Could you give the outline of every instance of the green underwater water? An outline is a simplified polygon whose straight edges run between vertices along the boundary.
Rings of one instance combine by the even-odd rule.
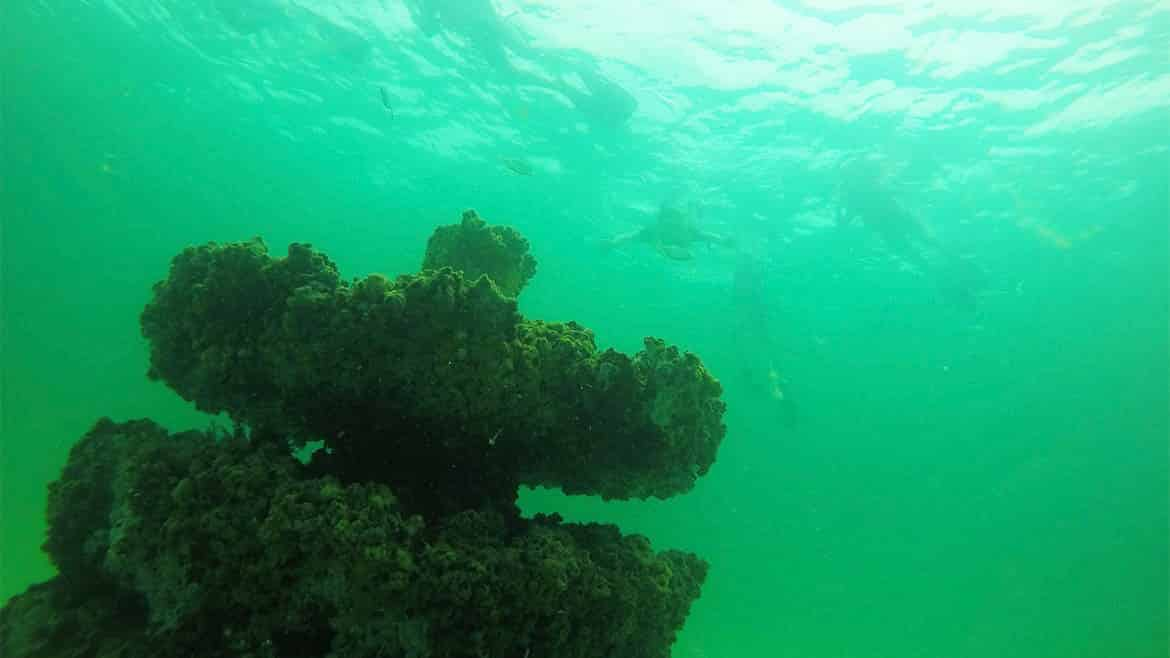
[[[648,334],[696,352],[725,388],[728,432],[715,466],[690,494],[663,501],[608,502],[539,490],[522,493],[523,509],[615,523],[664,547],[693,551],[712,563],[710,574],[674,649],[675,657],[1164,657],[1168,651],[1168,479],[1170,80],[1165,57],[1169,14],[1152,3],[1119,3],[1099,12],[928,14],[930,5],[875,9],[836,3],[790,4],[788,13],[835,27],[814,39],[801,21],[750,31],[730,18],[688,21],[716,3],[634,4],[628,15],[614,3],[496,3],[501,23],[535,35],[509,69],[485,41],[505,38],[484,22],[451,16],[432,35],[399,3],[80,2],[70,6],[19,0],[0,9],[0,216],[3,244],[1,596],[6,599],[53,574],[41,550],[46,484],[57,476],[72,444],[100,417],[155,419],[175,431],[209,422],[161,384],[149,382],[137,315],[174,254],[187,245],[262,236],[278,255],[292,241],[310,242],[338,262],[344,276],[415,271],[431,230],[472,206],[489,221],[516,226],[530,241],[540,269],[519,302],[526,317],[578,321],[596,332],[600,346],[635,352]],[[975,304],[951,303],[927,274],[896,260],[871,234],[832,224],[839,163],[860,154],[879,155],[891,171],[887,184],[981,272]],[[684,197],[711,230],[738,237],[737,247],[697,247],[691,260],[672,260],[641,244],[601,249],[597,240],[639,226],[662,201]],[[571,78],[600,71],[638,100],[628,119],[573,97]],[[899,20],[912,22],[911,36],[882,36]],[[1023,33],[1027,42],[1007,52],[998,44]],[[508,168],[508,157],[530,164],[529,173]]]

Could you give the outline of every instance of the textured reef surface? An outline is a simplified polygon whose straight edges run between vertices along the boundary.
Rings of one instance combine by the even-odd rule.
[[[609,525],[564,523],[556,514],[522,518],[516,503],[520,485],[540,485],[607,498],[667,497],[686,492],[712,465],[725,432],[720,386],[696,357],[651,337],[635,356],[597,348],[591,331],[575,323],[548,323],[521,317],[515,299],[537,270],[526,240],[512,228],[489,225],[471,210],[459,224],[436,229],[418,274],[343,281],[334,262],[308,245],[292,244],[285,258],[271,258],[262,240],[187,248],[177,256],[140,317],[151,351],[149,374],[207,413],[227,413],[234,430],[172,433],[148,419],[119,423],[102,418],[73,448],[62,475],[49,486],[47,551],[60,573],[10,601],[0,612],[0,655],[38,658],[170,656],[384,658],[665,658],[705,579],[708,564],[691,553],[653,550],[646,539]]]

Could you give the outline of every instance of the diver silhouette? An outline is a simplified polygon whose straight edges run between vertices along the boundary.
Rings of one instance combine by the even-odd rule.
[[[977,290],[982,286],[983,274],[977,264],[959,256],[947,245],[940,241],[932,228],[915,213],[898,201],[882,180],[880,164],[873,159],[857,158],[846,162],[841,166],[837,190],[837,206],[835,216],[837,226],[846,227],[859,222],[879,237],[891,252],[931,278],[944,299],[951,305],[974,311],[977,304]]]

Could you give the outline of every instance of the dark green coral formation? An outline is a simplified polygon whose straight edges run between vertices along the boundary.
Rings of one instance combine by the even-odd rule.
[[[664,497],[688,491],[713,462],[724,432],[719,385],[695,358],[652,338],[634,358],[612,350],[598,351],[592,333],[575,323],[555,324],[521,319],[514,300],[501,294],[485,275],[473,281],[449,267],[390,279],[375,274],[352,283],[341,281],[331,260],[305,245],[292,244],[285,259],[271,259],[260,241],[189,248],[179,255],[142,315],[142,327],[152,347],[152,373],[205,412],[227,412],[234,420],[301,439],[325,441],[329,472],[390,483],[406,502],[444,512],[483,504],[512,505],[519,484],[558,486],[570,493],[593,493],[609,498]]]
[[[438,227],[428,242],[422,270],[432,270],[448,267],[462,272],[470,279],[475,279],[486,274],[497,286],[502,294],[515,298],[536,272],[536,261],[529,253],[529,242],[512,227],[489,225],[473,210],[468,210],[463,213],[461,224]]]
[[[706,564],[693,555],[672,551],[655,553],[641,536],[622,537],[613,526],[566,524],[555,517],[507,518],[489,510],[466,510],[428,525],[405,511],[388,487],[375,483],[343,484],[330,476],[317,477],[287,453],[243,437],[195,433],[172,436],[149,420],[120,424],[104,419],[73,448],[64,476],[50,490],[48,553],[61,571],[55,579],[12,600],[0,614],[0,645],[4,655],[32,658],[173,656],[283,658],[302,656],[358,657],[593,656],[664,657],[706,574]]]
[[[519,485],[544,485],[611,498],[666,497],[687,491],[710,468],[723,435],[721,389],[697,358],[651,337],[635,356],[597,348],[592,333],[580,325],[523,319],[514,298],[535,269],[523,238],[510,229],[489,228],[471,211],[461,226],[438,229],[420,274],[343,281],[333,261],[307,245],[293,244],[285,258],[271,259],[262,241],[195,247],[179,253],[141,317],[151,347],[150,374],[207,412],[226,412],[238,425],[231,435],[191,432],[173,436],[147,420],[124,424],[102,421],[75,447],[63,475],[50,489],[48,551],[61,575],[11,601],[0,614],[0,654],[38,656],[265,656],[462,658],[527,656],[665,658],[705,577],[706,563],[691,554],[652,551],[645,538],[621,535],[613,526],[565,524],[555,516],[523,519],[514,505]],[[321,441],[307,464],[294,459],[290,449]]]

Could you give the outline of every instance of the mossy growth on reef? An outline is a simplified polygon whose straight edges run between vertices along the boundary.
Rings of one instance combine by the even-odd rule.
[[[514,298],[535,268],[503,288],[489,265],[467,272],[453,259],[392,279],[377,274],[346,282],[328,257],[305,244],[292,244],[284,258],[272,258],[261,240],[191,247],[176,256],[140,317],[152,353],[149,373],[206,412],[227,414],[237,423],[232,433],[190,432],[173,435],[148,419],[119,424],[104,418],[74,447],[61,477],[50,486],[46,548],[60,575],[11,600],[0,612],[0,655],[135,658],[139,656],[480,658],[523,656],[665,658],[706,577],[707,563],[690,553],[651,550],[648,540],[608,525],[564,523],[557,515],[522,518],[515,504],[519,485],[541,485],[608,498],[667,497],[686,492],[712,465],[725,432],[720,386],[697,357],[651,337],[635,355],[597,349],[592,332],[577,323],[549,323],[520,317]],[[514,266],[530,256],[520,234],[486,226],[471,212],[463,217],[472,235],[499,235]],[[310,442],[321,443],[305,463],[292,454]]]
[[[515,298],[536,272],[536,261],[529,253],[529,242],[512,227],[490,225],[473,210],[465,210],[460,224],[437,227],[428,242],[422,266],[423,270],[433,270],[447,267],[463,272],[465,277],[473,280],[486,274],[497,286],[503,295]]]

